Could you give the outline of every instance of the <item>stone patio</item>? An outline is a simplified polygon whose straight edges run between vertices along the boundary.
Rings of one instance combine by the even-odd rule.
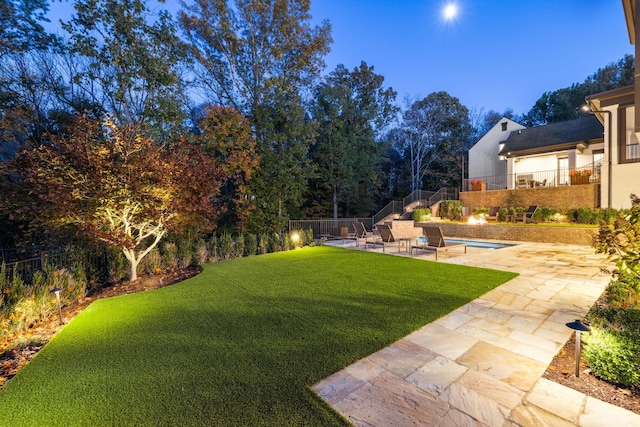
[[[357,426],[567,426],[640,425],[640,415],[595,399],[541,377],[554,356],[571,336],[572,332],[565,324],[576,319],[582,319],[603,291],[610,278],[599,269],[607,265],[604,257],[594,254],[592,247],[559,244],[513,242],[517,245],[497,250],[469,248],[466,255],[459,251],[439,252],[438,261],[517,272],[519,276],[379,351],[317,383],[312,388],[334,408]],[[359,250],[353,241],[337,241],[329,244]],[[409,256],[391,244],[385,252],[391,255]],[[421,252],[417,259],[434,260],[434,254]]]

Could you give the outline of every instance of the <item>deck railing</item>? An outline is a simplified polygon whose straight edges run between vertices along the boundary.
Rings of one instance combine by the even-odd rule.
[[[525,189],[529,188],[550,187],[591,183],[599,183],[601,178],[601,168],[602,162],[598,161],[588,165],[576,168],[562,168],[553,170],[520,172],[510,174],[491,176],[475,177],[464,180],[463,191],[484,190]]]
[[[376,214],[373,217],[373,224],[377,224],[380,221],[392,215],[400,215],[404,213],[404,209],[403,202],[399,201],[392,201]]]

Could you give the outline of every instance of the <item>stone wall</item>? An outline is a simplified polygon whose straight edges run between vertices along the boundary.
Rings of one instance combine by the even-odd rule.
[[[493,240],[524,241],[530,242],[559,243],[582,245],[590,246],[592,241],[592,236],[596,234],[599,229],[596,228],[556,227],[550,227],[530,225],[508,225],[492,224],[476,225],[458,224],[443,222],[429,223],[416,223],[416,227],[427,225],[436,225],[441,228],[445,237],[469,238]]]
[[[600,184],[581,185],[550,187],[542,187],[512,190],[473,191],[460,193],[460,200],[463,206],[472,208],[497,206],[504,207],[523,207],[533,205],[544,207],[559,208],[600,207]]]
[[[395,220],[393,221],[385,221],[385,224],[389,226],[392,232],[393,236],[397,239],[410,238],[417,237],[422,235],[422,230],[413,226],[415,225],[414,221],[410,220]]]

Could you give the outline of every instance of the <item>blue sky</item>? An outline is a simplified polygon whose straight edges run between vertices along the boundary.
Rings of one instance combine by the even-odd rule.
[[[596,70],[633,52],[627,33],[620,0],[457,0],[458,14],[453,21],[443,19],[443,10],[448,1],[442,0],[311,0],[311,12],[315,23],[327,18],[332,24],[333,43],[331,53],[326,57],[327,73],[341,63],[351,70],[363,60],[385,78],[385,86],[392,86],[398,93],[398,102],[402,104],[405,98],[418,99],[436,91],[445,91],[458,98],[468,108],[503,111],[508,107],[520,114],[528,112],[538,98],[546,91],[552,91],[581,82]],[[51,3],[52,20],[68,19],[73,10],[70,3]],[[177,9],[177,1],[167,0],[166,5],[171,11]]]
[[[351,69],[364,60],[385,78],[385,84],[393,87],[398,93],[398,101],[403,102],[405,95],[422,98],[432,92],[443,90],[456,97],[468,108],[503,111],[510,107],[517,113],[526,113],[543,93],[579,83],[597,70],[633,51],[628,39],[621,0],[457,0],[459,13],[454,21],[444,21],[442,14],[446,1],[440,0],[311,0],[313,19],[328,19],[332,22],[334,43],[326,61],[329,72],[340,62]]]

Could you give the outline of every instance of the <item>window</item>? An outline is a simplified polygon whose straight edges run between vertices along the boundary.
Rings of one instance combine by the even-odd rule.
[[[640,162],[640,145],[634,129],[634,119],[635,109],[632,105],[631,107],[621,108],[620,111],[620,128],[618,145],[619,157],[619,163]]]
[[[502,127],[502,131],[504,131],[502,132],[507,131],[508,122],[502,122],[501,125]]]

